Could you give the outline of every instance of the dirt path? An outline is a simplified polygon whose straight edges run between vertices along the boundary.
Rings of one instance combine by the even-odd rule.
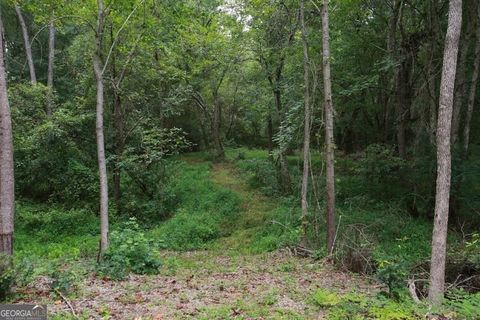
[[[355,291],[368,292],[375,289],[362,279],[336,270],[317,261],[292,256],[287,250],[283,251],[256,255],[240,254],[235,249],[239,238],[247,239],[266,218],[266,213],[275,208],[275,202],[249,188],[243,180],[236,176],[232,167],[227,164],[217,164],[212,171],[212,181],[237,192],[242,200],[242,224],[238,234],[220,240],[213,250],[188,252],[162,252],[164,264],[159,275],[151,276],[132,275],[125,281],[107,281],[91,276],[83,282],[78,294],[70,301],[77,314],[86,319],[293,319],[318,319],[320,310],[312,301],[312,294],[319,288],[331,290],[340,293]],[[51,302],[47,292],[38,292],[39,296],[45,296],[46,302],[59,319],[64,319],[71,312],[63,301]]]

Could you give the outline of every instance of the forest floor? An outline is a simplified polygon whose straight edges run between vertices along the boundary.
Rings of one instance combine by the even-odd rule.
[[[265,223],[266,217],[265,213],[275,208],[276,204],[274,200],[249,187],[231,164],[214,164],[211,176],[212,181],[235,192],[241,199],[241,215],[238,228],[231,236],[219,239],[210,249],[186,252],[166,251],[161,252],[164,264],[159,275],[130,275],[125,281],[109,281],[90,275],[80,284],[75,296],[63,299],[59,296],[52,298],[47,285],[41,283],[41,279],[32,288],[33,293],[32,298],[44,297],[43,303],[48,304],[54,319],[64,319],[74,310],[79,319],[322,319],[325,314],[315,301],[315,295],[330,292],[341,295],[352,293],[373,294],[379,291],[379,286],[365,278],[342,272],[325,262],[296,256],[287,250],[258,254],[250,254],[240,250],[261,223]]]

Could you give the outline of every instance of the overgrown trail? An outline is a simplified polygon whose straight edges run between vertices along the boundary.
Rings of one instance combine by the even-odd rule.
[[[240,217],[237,230],[231,236],[222,239],[218,243],[218,247],[222,249],[242,251],[251,239],[251,237],[258,228],[267,222],[268,213],[277,207],[274,200],[261,194],[258,190],[254,190],[248,186],[246,182],[235,172],[235,168],[232,164],[226,163],[214,164],[212,172],[212,180],[217,184],[233,191],[241,198],[241,208]]]
[[[319,289],[342,293],[357,291],[365,292],[376,291],[375,287],[358,277],[336,270],[330,266],[310,259],[293,256],[288,250],[259,254],[250,254],[240,249],[246,247],[256,229],[267,221],[267,213],[276,207],[275,201],[252,190],[236,172],[232,164],[214,164],[211,179],[215,183],[236,193],[241,198],[241,211],[237,230],[229,237],[218,240],[211,250],[185,252],[165,251],[161,253],[164,263],[160,275],[150,276],[130,275],[126,281],[106,281],[92,275],[84,281],[80,294],[72,298],[71,304],[77,313],[93,319],[322,319],[325,312],[313,301],[314,293]],[[63,301],[59,300],[53,304],[52,310],[62,319],[71,312]]]

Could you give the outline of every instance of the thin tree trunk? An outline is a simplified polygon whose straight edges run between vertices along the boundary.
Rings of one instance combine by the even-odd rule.
[[[103,71],[101,59],[102,43],[105,13],[104,11],[103,0],[97,0],[98,10],[97,25],[95,37],[95,49],[93,57],[93,65],[96,81],[96,88],[97,92],[96,103],[96,128],[97,150],[99,172],[100,190],[100,220],[101,224],[100,257],[101,257],[108,247],[109,220],[108,213],[108,185],[106,165],[104,138],[103,120],[104,98]]]
[[[217,94],[214,94],[214,110],[212,128],[212,133],[216,155],[215,154],[216,159],[221,160],[225,158],[225,155],[223,146],[220,135],[221,123],[221,103],[218,98]]]
[[[270,110],[268,115],[267,122],[267,132],[268,138],[267,136],[268,142],[267,140],[268,146],[268,157],[270,161],[273,161],[273,122],[271,113]]]
[[[325,123],[326,163],[326,194],[327,216],[327,250],[330,255],[333,251],[334,247],[335,229],[335,185],[334,162],[334,137],[333,133],[334,127],[334,123],[333,119],[334,115],[333,107],[331,83],[330,50],[329,21],[328,6],[328,0],[324,0],[322,8],[322,26],[323,60],[324,91]]]
[[[430,39],[428,47],[430,53],[430,57],[428,65],[427,78],[427,83],[429,106],[429,119],[428,132],[430,140],[433,146],[435,143],[436,133],[437,111],[438,105],[436,91],[436,80],[437,78],[435,70],[435,53],[437,50],[438,24],[436,1],[430,1],[429,16],[429,22],[431,26],[431,31]]]
[[[405,123],[406,113],[408,108],[406,104],[406,93],[407,95],[406,83],[408,80],[408,72],[404,62],[402,62],[397,73],[396,88],[396,100],[395,104],[397,139],[398,151],[399,155],[402,159],[406,159],[406,132]]]
[[[123,79],[124,72],[122,72],[120,78],[118,78],[116,66],[116,50],[112,50],[111,57],[112,86],[113,96],[113,109],[114,117],[115,139],[115,149],[116,157],[114,162],[113,175],[113,187],[114,201],[116,205],[117,214],[122,213],[121,202],[121,198],[122,194],[121,189],[121,172],[120,163],[122,159],[124,150],[124,135],[123,112],[121,102],[121,98],[119,90],[120,83]],[[113,28],[111,24],[110,29],[110,34],[112,45],[114,44]]]
[[[305,247],[306,245],[308,222],[308,202],[307,198],[308,190],[309,170],[310,138],[310,126],[311,122],[309,76],[309,64],[308,47],[306,35],[304,12],[304,0],[301,1],[300,11],[301,29],[303,48],[304,85],[304,130],[303,153],[303,169],[301,191],[301,207],[302,211],[301,218],[302,230],[301,241],[301,245]]]
[[[35,69],[32,55],[31,46],[28,33],[28,30],[24,19],[20,8],[18,5],[15,5],[15,10],[21,27],[23,36],[25,49],[30,75],[31,83],[33,84],[37,84]]]
[[[5,46],[3,30],[3,23],[0,15],[0,107],[0,142],[1,146],[0,151],[0,253],[12,256],[13,252],[14,213],[14,172],[12,126],[10,110],[7,94],[7,88],[5,64]]]
[[[286,147],[279,145],[279,155],[280,177],[281,188],[285,194],[291,192],[291,179],[289,171],[287,158],[286,155]],[[273,92],[275,105],[280,122],[284,117],[285,111],[282,112],[281,99],[281,91],[277,89],[274,89]],[[277,78],[275,81],[276,85],[278,85],[280,78],[281,73],[277,72]]]
[[[53,111],[54,106],[53,85],[54,68],[55,46],[55,27],[53,21],[49,21],[49,46],[48,61],[47,84],[48,89],[47,104],[47,116],[51,116]]]
[[[387,49],[390,56],[395,62],[398,58],[398,50],[397,31],[402,18],[403,0],[394,0],[391,17],[389,23],[389,29],[387,45]],[[392,92],[394,92],[394,110],[390,110],[389,104],[386,108],[384,120],[385,122],[384,141],[387,142],[389,137],[391,113],[397,114],[398,104],[397,99],[398,95],[397,80],[398,82],[399,67],[394,67],[391,75],[392,77]],[[395,137],[397,137],[398,129],[395,132]],[[396,121],[394,124],[396,128]]]
[[[450,148],[451,126],[454,93],[454,89],[459,41],[461,31],[462,11],[462,0],[450,0],[447,32],[445,40],[445,44],[442,75],[441,80],[439,107],[437,129],[437,174],[434,224],[432,238],[432,251],[430,275],[429,300],[435,304],[440,304],[443,298],[445,282],[446,249],[451,176],[451,152]]]
[[[452,123],[451,141],[452,145],[455,145],[458,139],[460,127],[461,112],[465,99],[467,95],[467,85],[465,80],[466,76],[466,67],[469,49],[469,45],[471,38],[471,31],[473,24],[471,20],[467,18],[466,24],[467,29],[462,38],[461,38],[457,68],[455,83],[455,91],[453,108]]]
[[[463,149],[464,157],[467,158],[468,154],[470,135],[470,131],[472,115],[474,107],[477,88],[479,74],[480,68],[480,4],[478,4],[477,24],[476,37],[476,41],[473,72],[471,81],[466,113],[465,118],[463,137]]]
[[[115,129],[116,133],[115,137],[116,141],[116,158],[113,176],[114,192],[114,198],[118,212],[121,213],[121,199],[122,195],[121,184],[121,172],[120,163],[122,160],[125,145],[124,122],[123,114],[123,110],[121,102],[121,98],[118,92],[114,88],[114,113]]]

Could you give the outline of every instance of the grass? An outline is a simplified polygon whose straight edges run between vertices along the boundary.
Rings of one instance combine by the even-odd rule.
[[[149,236],[158,240],[164,249],[188,250],[205,248],[216,239],[230,235],[235,228],[236,222],[239,218],[240,206],[240,198],[234,191],[216,184],[211,178],[212,174],[212,166],[208,163],[191,163],[179,167],[170,187],[177,198],[178,206],[172,217],[149,232]]]

